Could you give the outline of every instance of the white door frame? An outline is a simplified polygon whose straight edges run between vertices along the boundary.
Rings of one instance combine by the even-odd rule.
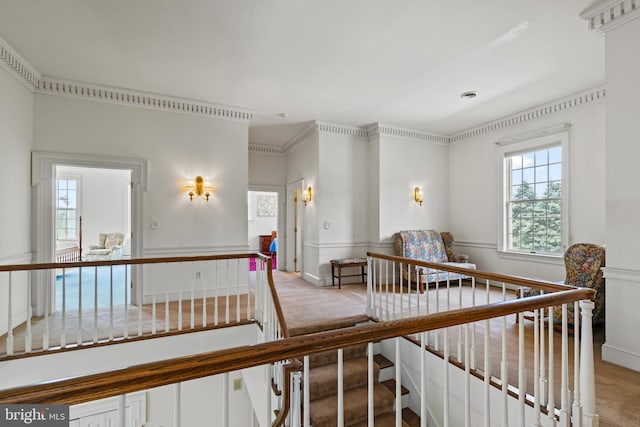
[[[302,226],[303,222],[302,217],[303,211],[301,208],[302,203],[301,196],[304,186],[304,180],[300,179],[287,184],[287,197],[286,201],[287,205],[286,231],[287,235],[286,244],[286,271],[294,272],[298,272],[302,271],[302,241]]]
[[[284,215],[286,207],[285,192],[285,188],[281,186],[248,184],[248,191],[261,192],[268,192],[277,193],[278,200],[277,209],[277,225],[276,229],[278,237],[277,259],[285,260],[286,254],[286,234],[282,231],[286,229],[285,224],[286,215]],[[283,262],[278,263],[278,270],[285,270]]]
[[[32,155],[32,184],[34,192],[32,212],[33,212],[36,247],[36,262],[41,263],[53,262],[55,255],[55,221],[54,202],[56,165],[68,166],[130,170],[132,183],[131,196],[131,258],[142,258],[143,250],[143,233],[142,220],[143,204],[142,195],[148,188],[148,161],[143,159],[135,159],[96,155],[45,152],[35,151]],[[34,315],[44,315],[46,303],[52,301],[51,291],[53,278],[51,272],[43,271],[35,276],[32,288]],[[132,289],[132,303],[137,303],[138,296],[141,295],[141,289]],[[136,284],[141,280],[135,280]]]

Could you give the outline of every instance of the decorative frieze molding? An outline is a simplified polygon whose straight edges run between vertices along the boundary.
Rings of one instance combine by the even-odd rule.
[[[392,137],[397,137],[409,139],[422,142],[427,142],[439,144],[448,144],[450,139],[448,136],[414,130],[376,123],[368,128],[367,129],[367,135],[369,136],[380,135]]]
[[[582,18],[588,21],[590,29],[602,34],[612,29],[620,26],[632,20],[640,17],[640,0],[599,0],[579,14]]]
[[[368,137],[367,129],[361,127],[344,125],[336,124],[325,122],[320,122],[316,121],[315,127],[318,132],[331,133],[350,136],[355,137],[360,137],[364,138]]]
[[[36,93],[71,97],[158,110],[208,116],[216,118],[233,120],[250,121],[254,119],[255,114],[252,110],[188,99],[108,86],[62,80],[45,76],[36,90]]]
[[[276,146],[263,145],[257,144],[249,144],[248,148],[249,152],[253,152],[261,154],[267,154],[283,156],[286,154],[284,148]]]
[[[40,74],[7,42],[4,39],[0,38],[0,63],[9,73],[13,75],[32,92],[39,84],[42,78]]]
[[[559,99],[543,105],[478,126],[458,133],[451,136],[448,140],[452,143],[475,137],[492,132],[540,118],[562,111],[577,107],[586,104],[603,100],[605,97],[606,93],[604,88],[597,88],[579,94]]]

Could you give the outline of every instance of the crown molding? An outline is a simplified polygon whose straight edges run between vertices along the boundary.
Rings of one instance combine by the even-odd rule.
[[[640,0],[598,0],[580,13],[581,17],[588,21],[589,29],[601,34],[625,24],[632,20],[640,17]]]
[[[370,136],[379,135],[409,139],[416,141],[433,143],[438,144],[448,144],[450,139],[448,136],[409,129],[392,126],[379,123],[376,123],[367,128],[367,135]]]
[[[108,86],[71,81],[44,76],[34,93],[69,97],[156,110],[197,115],[229,120],[250,121],[254,119],[255,114],[253,110],[189,99]]]
[[[0,37],[0,64],[12,75],[32,92],[37,88],[41,81],[42,77],[35,68],[22,57],[7,41]]]
[[[604,88],[600,87],[553,101],[521,112],[462,131],[451,136],[448,140],[452,143],[459,142],[463,140],[489,133],[516,125],[520,125],[528,121],[537,119],[562,111],[577,107],[586,104],[603,100],[606,96],[606,92]]]
[[[355,137],[368,138],[368,133],[366,128],[354,126],[344,125],[326,122],[316,121],[315,123],[316,131],[326,133],[330,133]]]
[[[283,156],[286,154],[284,147],[266,145],[254,144],[249,144],[248,148],[250,152],[253,152],[261,154],[267,154]]]

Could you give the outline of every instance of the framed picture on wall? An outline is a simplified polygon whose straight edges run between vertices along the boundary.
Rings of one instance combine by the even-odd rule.
[[[257,217],[272,217],[276,216],[276,196],[272,195],[257,195]]]

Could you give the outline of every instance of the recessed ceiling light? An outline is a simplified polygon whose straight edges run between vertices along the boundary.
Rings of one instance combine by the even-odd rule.
[[[461,93],[460,97],[461,96],[464,99],[472,99],[478,96],[478,92],[476,91],[468,91]]]
[[[287,118],[289,116],[288,113],[280,113],[276,115],[279,117],[282,118]]]

